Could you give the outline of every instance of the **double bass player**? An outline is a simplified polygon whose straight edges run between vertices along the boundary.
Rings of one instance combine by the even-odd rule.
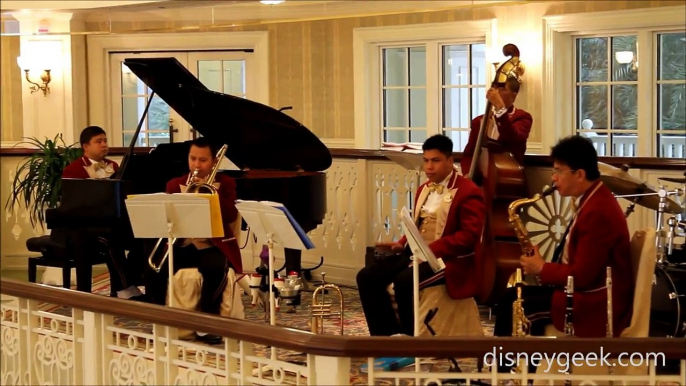
[[[529,135],[532,127],[533,121],[531,114],[520,108],[516,108],[514,104],[520,89],[521,79],[510,75],[504,83],[493,84],[487,92],[486,97],[493,107],[492,117],[489,121],[486,133],[488,139],[503,146],[507,151],[511,152],[518,163],[522,165]],[[476,146],[479,130],[484,116],[483,114],[474,118],[471,123],[471,129],[468,142],[465,148],[460,162],[463,175],[467,175],[470,169]]]

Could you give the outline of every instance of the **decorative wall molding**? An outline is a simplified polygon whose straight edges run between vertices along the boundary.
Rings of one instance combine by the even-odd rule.
[[[354,148],[355,143],[355,139],[345,138],[319,138],[328,148]]]
[[[527,146],[526,153],[529,154],[545,154],[543,150],[542,142],[527,142]]]

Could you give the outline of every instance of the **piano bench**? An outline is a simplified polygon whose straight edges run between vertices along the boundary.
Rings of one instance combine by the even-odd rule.
[[[71,269],[76,267],[76,262],[72,257],[68,257],[66,245],[54,240],[48,235],[44,236],[28,238],[26,244],[28,250],[32,252],[42,253],[42,256],[36,257],[29,257],[28,262],[28,280],[32,283],[36,283],[38,266],[62,268],[63,287],[70,290],[71,278]],[[92,259],[92,265],[106,264],[106,260],[105,251],[99,251],[96,258]]]

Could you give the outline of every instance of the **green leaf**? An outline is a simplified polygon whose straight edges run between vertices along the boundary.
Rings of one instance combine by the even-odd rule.
[[[57,207],[61,192],[61,178],[62,172],[67,165],[82,156],[82,152],[77,143],[67,146],[60,133],[52,139],[47,138],[42,142],[34,137],[25,138],[18,145],[27,145],[37,148],[36,153],[26,159],[17,166],[7,202],[5,206],[6,210],[11,210],[23,207],[27,210],[32,226],[44,226],[44,220],[45,209]]]

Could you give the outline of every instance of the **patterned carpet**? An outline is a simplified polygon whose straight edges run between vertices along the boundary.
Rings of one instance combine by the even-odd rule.
[[[340,286],[345,301],[344,324],[344,335],[365,336],[369,334],[357,291],[355,288]],[[296,308],[295,312],[289,312],[283,307],[276,315],[276,325],[306,331],[310,331],[309,307],[312,301],[312,292],[301,292],[301,305]],[[245,320],[260,323],[269,324],[269,319],[265,320],[265,314],[261,307],[251,307],[249,295],[242,295],[245,308]],[[152,333],[152,324],[123,317],[115,317],[115,326],[141,332]],[[360,372],[360,367],[366,362],[366,358],[353,358],[350,382],[354,385],[368,384],[366,374]],[[109,274],[105,274],[94,277],[93,293],[104,296],[109,296]],[[298,364],[304,364],[307,358],[303,353],[278,349],[277,354],[278,359]],[[451,366],[449,361],[444,359],[436,359],[427,364],[422,364],[422,370],[427,371],[448,371]],[[489,320],[488,309],[480,307],[483,328],[486,335],[492,335],[493,321]],[[340,333],[340,324],[338,318],[324,322],[324,333],[334,335]],[[476,370],[476,359],[466,359],[457,361],[464,372],[471,372]],[[44,310],[66,315],[70,313],[70,308],[64,307],[45,305]],[[270,354],[270,350],[267,346],[255,345],[255,354],[267,358]],[[338,297],[333,298],[333,291],[330,295],[326,295],[326,300],[335,302],[334,311],[338,310]],[[377,380],[378,385],[395,384],[394,380]],[[411,384],[401,380],[400,385]],[[408,369],[413,370],[415,365],[410,365]],[[313,282],[313,287],[319,284]]]

